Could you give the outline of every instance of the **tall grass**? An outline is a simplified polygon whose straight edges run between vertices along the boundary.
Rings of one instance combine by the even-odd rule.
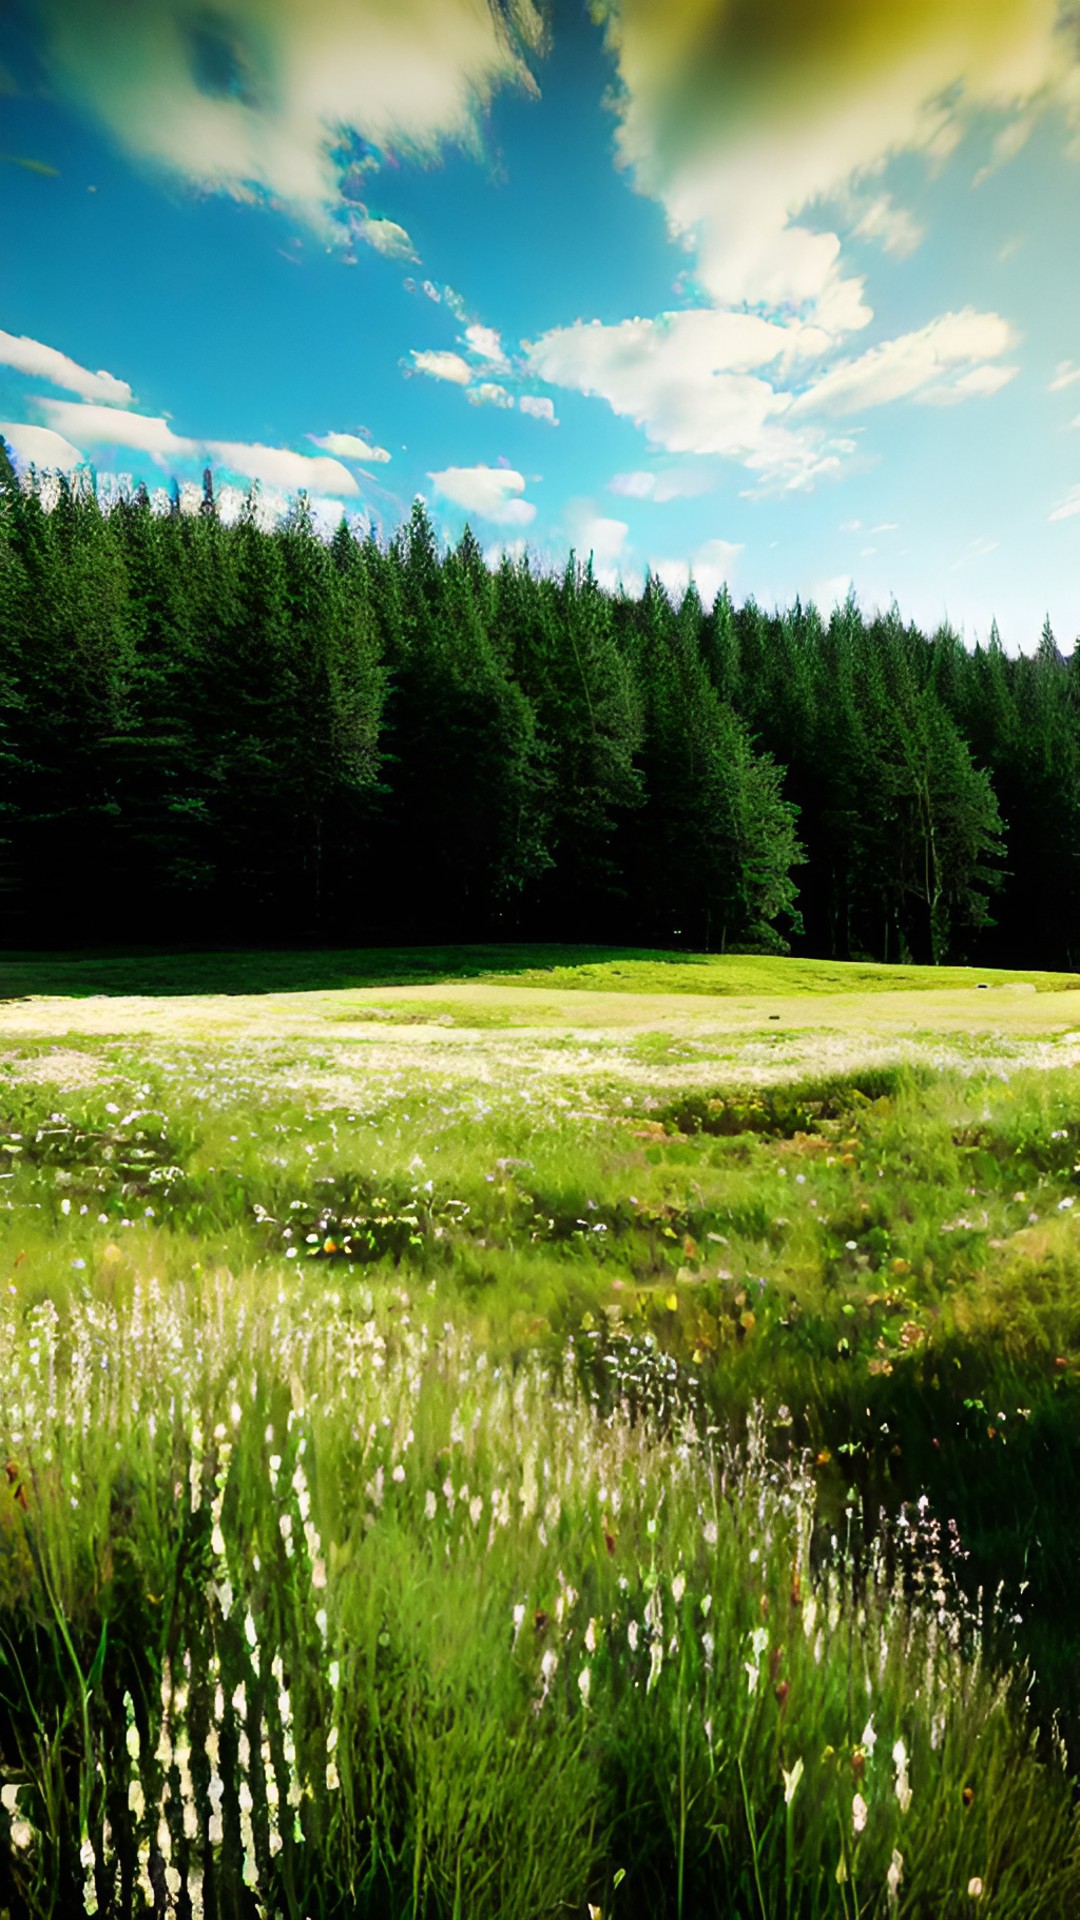
[[[1062,1767],[1035,1758],[1016,1689],[983,1671],[979,1632],[939,1555],[915,1549],[921,1593],[882,1549],[861,1575],[843,1538],[813,1562],[814,1480],[804,1459],[770,1460],[757,1423],[742,1447],[718,1446],[685,1412],[664,1431],[620,1405],[604,1414],[579,1386],[574,1365],[501,1367],[451,1324],[436,1325],[404,1288],[379,1308],[361,1285],[335,1290],[218,1271],[166,1289],[149,1276],[22,1317],[6,1305],[0,1323],[14,1446],[2,1512],[4,1903],[27,1914],[154,1911],[155,1899],[204,1914],[499,1916],[561,1911],[645,1915],[969,1914],[1058,1918],[1080,1900],[1080,1840]]]
[[[872,1075],[782,1088],[626,1091],[598,1066],[541,1083],[481,1042],[468,1073],[433,1070],[423,1086],[384,1063],[341,1084],[311,1050],[98,1045],[99,1083],[70,1096],[11,1078],[0,1111],[0,1838],[0,1912],[340,1916],[627,1915],[1064,1915],[1080,1910],[1077,1835],[1058,1727],[1077,1726],[1073,1482],[1080,1463],[1080,1120],[1070,1075]]]

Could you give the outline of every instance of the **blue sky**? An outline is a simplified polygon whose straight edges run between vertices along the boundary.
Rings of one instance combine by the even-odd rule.
[[[525,545],[547,563],[592,551],[601,578],[637,586],[651,566],[677,591],[692,571],[706,600],[727,580],[737,601],[834,603],[853,584],[862,602],[984,638],[995,615],[1007,646],[1033,646],[1046,612],[1066,647],[1080,627],[1080,37],[1054,0],[734,0],[607,0],[539,9],[529,0],[270,0],[16,0],[0,21],[0,424],[20,463],[193,484],[211,460],[227,513],[255,479],[269,518],[302,486],[328,527],[344,512],[389,532],[421,492],[448,538],[469,521],[489,553]]]

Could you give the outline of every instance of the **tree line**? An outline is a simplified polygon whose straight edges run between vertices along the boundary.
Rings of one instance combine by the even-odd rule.
[[[144,487],[103,503],[90,476],[17,477],[0,440],[0,913],[8,946],[398,943],[501,938],[784,950],[838,956],[1080,967],[1080,649],[1064,658],[1047,626],[1034,655],[1008,657],[996,636],[970,651],[947,626],[927,637],[893,611],[868,620],[852,598],[826,621],[813,606],[772,614],[722,593],[705,609],[693,585],[675,600],[652,575],[640,594],[606,591],[574,555],[555,573],[522,556],[489,568],[471,531],[442,551],[421,501],[391,540],[357,536],[344,521],[330,540],[319,537],[303,496],[276,529],[263,526],[254,489],[236,520],[221,520],[208,470],[199,511],[156,511]]]

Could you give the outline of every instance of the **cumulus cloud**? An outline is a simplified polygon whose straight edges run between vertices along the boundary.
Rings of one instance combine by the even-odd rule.
[[[652,443],[678,453],[726,455],[788,486],[806,485],[819,472],[833,469],[843,448],[827,447],[817,427],[786,428],[780,419],[790,403],[788,394],[776,390],[760,371],[774,362],[780,369],[821,351],[827,341],[819,329],[794,321],[783,325],[756,315],[698,308],[605,326],[597,322],[553,330],[527,349],[530,366],[546,381],[605,398],[614,411],[644,427]]]
[[[390,461],[391,455],[385,448],[371,445],[358,436],[346,433],[331,432],[324,436],[310,436],[312,443],[334,456],[366,463],[385,463]]]
[[[7,366],[22,374],[41,379],[56,387],[79,394],[83,399],[121,406],[129,405],[133,397],[130,385],[107,372],[88,370],[59,350],[25,336],[15,336],[0,329],[0,365]]]
[[[72,435],[84,445],[123,448],[144,453],[157,464],[171,469],[203,459],[243,476],[292,493],[301,489],[313,494],[356,494],[359,490],[357,480],[339,460],[324,455],[313,456],[255,443],[190,438],[176,434],[164,417],[153,417],[99,405],[47,399],[41,402],[55,434]]]
[[[519,404],[520,411],[528,416],[541,420],[552,426],[558,426],[559,422],[555,414],[554,404],[548,396],[522,395]]]
[[[345,205],[341,190],[354,163],[343,149],[343,130],[351,130],[364,142],[361,175],[387,150],[423,161],[434,159],[448,141],[478,151],[482,116],[496,91],[507,85],[534,89],[527,58],[542,43],[543,23],[532,0],[494,7],[467,0],[325,0],[316,7],[297,6],[294,0],[231,0],[222,8],[193,7],[188,0],[140,0],[137,6],[118,6],[114,0],[37,0],[51,85],[104,126],[127,152],[172,171],[202,190],[261,196],[285,204],[325,231]]]
[[[470,403],[476,406],[490,404],[505,409],[513,407],[515,403],[513,395],[499,383],[487,381],[469,388],[466,396]]]
[[[872,179],[898,153],[919,151],[940,161],[981,111],[1024,123],[1031,108],[1067,91],[1073,74],[1070,43],[1058,28],[1058,0],[935,0],[888,8],[850,4],[850,0],[771,0],[757,7],[704,5],[698,0],[604,0],[608,42],[618,70],[618,155],[640,189],[664,204],[671,229],[697,253],[699,278],[713,299],[727,305],[793,303],[839,335],[869,322],[862,280],[843,265],[840,233],[814,230],[802,220],[808,208],[843,202],[853,183]],[[861,216],[884,242],[902,250],[918,236],[889,204]],[[1006,158],[1010,136],[1002,134],[998,151]]]
[[[526,484],[524,476],[512,468],[477,465],[472,467],[452,467],[428,474],[438,494],[469,513],[499,525],[524,526],[533,520],[536,507],[522,498]]]
[[[410,350],[415,370],[435,378],[464,386],[469,384],[473,376],[473,371],[468,364],[459,354],[444,350]]]
[[[34,465],[44,470],[57,470],[70,472],[84,462],[86,456],[67,439],[55,430],[38,425],[13,422],[0,422],[0,433],[22,466]]]
[[[653,444],[675,453],[722,456],[739,461],[771,487],[802,488],[838,468],[855,443],[827,431],[823,422],[907,396],[942,404],[997,390],[1016,370],[992,362],[1016,343],[1016,336],[1001,316],[966,309],[821,371],[821,360],[830,342],[820,327],[793,318],[782,322],[759,315],[708,308],[682,311],[605,326],[597,322],[553,330],[527,348],[530,366],[546,380],[604,398],[615,412],[643,426]],[[696,489],[658,480],[649,491],[654,500]],[[644,479],[631,475],[622,486],[644,498]]]
[[[498,330],[476,323],[465,326],[465,337],[470,352],[494,369],[505,371],[509,369],[509,362],[502,345]]]

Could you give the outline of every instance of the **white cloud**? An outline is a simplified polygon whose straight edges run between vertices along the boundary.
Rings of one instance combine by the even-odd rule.
[[[524,526],[533,520],[536,507],[522,498],[526,484],[524,477],[512,468],[477,465],[472,467],[452,467],[428,474],[439,495],[466,511],[499,525]]]
[[[792,402],[792,416],[809,413],[844,416],[906,397],[917,397],[925,403],[942,404],[995,391],[1015,374],[1015,367],[993,367],[986,363],[1017,345],[1017,337],[1010,324],[995,313],[981,313],[969,308],[956,313],[946,313],[918,330],[882,343],[854,360],[840,362],[815,381]]]
[[[248,478],[293,492],[303,489],[313,495],[333,491],[353,495],[360,490],[352,473],[336,459],[304,455],[285,448],[274,448],[255,443],[208,441],[205,446],[213,461]]]
[[[465,386],[471,381],[473,371],[461,356],[451,351],[439,350],[424,351],[410,350],[417,371],[434,378]]]
[[[1069,493],[1050,514],[1049,518],[1051,522],[1062,521],[1080,514],[1080,484],[1072,489]]]
[[[39,378],[56,387],[79,394],[83,399],[125,406],[134,398],[129,384],[104,371],[91,372],[59,350],[24,336],[17,337],[0,330],[0,363],[28,376]]]
[[[656,475],[651,472],[639,470],[614,475],[608,482],[608,489],[615,494],[636,499],[644,499],[652,496],[656,485]]]
[[[1080,381],[1080,366],[1075,366],[1071,360],[1066,359],[1058,364],[1054,377],[1049,384],[1048,391],[1052,392],[1064,390]]]
[[[84,462],[86,457],[77,447],[59,433],[49,428],[25,423],[0,422],[0,434],[7,442],[20,464],[25,467],[32,464],[44,470],[57,469],[68,473]]]
[[[98,405],[47,399],[41,402],[56,433],[73,434],[86,445],[127,448],[146,454],[158,464],[174,468],[203,458],[232,472],[292,493],[303,488],[310,493],[358,493],[356,478],[338,460],[324,455],[313,456],[259,444],[190,438],[176,435],[164,417],[152,417]]]
[[[506,84],[534,88],[523,56],[542,36],[542,23],[530,0],[520,0],[511,13],[469,0],[324,0],[317,7],[297,6],[294,0],[230,0],[227,9],[194,8],[183,0],[140,0],[137,6],[117,6],[114,0],[40,0],[51,88],[100,120],[126,151],[172,170],[201,189],[283,202],[329,235],[341,208],[342,131],[352,129],[373,149],[430,161],[448,141],[478,151],[483,115],[495,92]]]
[[[979,114],[995,113],[1007,122],[998,139],[999,158],[1021,146],[1029,113],[1066,94],[1073,60],[1068,36],[1058,30],[1058,0],[948,0],[891,10],[885,27],[871,8],[841,5],[722,8],[691,0],[620,0],[607,9],[608,42],[618,66],[618,154],[639,187],[664,205],[671,229],[697,256],[699,281],[719,304],[793,304],[839,336],[870,321],[862,280],[845,270],[839,232],[810,231],[800,217],[831,202],[851,220],[850,185],[873,179],[896,154],[918,151],[940,164]],[[880,198],[854,220],[896,251],[908,250],[918,236],[909,219]]]
[[[818,427],[786,428],[781,419],[791,401],[757,371],[773,363],[782,371],[801,358],[819,354],[828,341],[820,329],[791,321],[785,326],[753,314],[696,309],[604,326],[596,322],[554,330],[527,348],[530,365],[546,381],[605,398],[614,411],[644,426],[652,443],[680,453],[726,455],[784,487],[806,485],[816,474],[833,469],[846,445],[827,446]]]
[[[416,261],[420,258],[410,236],[404,227],[387,218],[370,216],[365,213],[349,222],[354,237],[371,246],[377,252],[388,259]]]
[[[465,327],[465,337],[468,344],[468,351],[481,359],[494,369],[505,371],[509,369],[509,362],[502,346],[500,334],[495,329],[478,324],[471,324]]]
[[[309,436],[314,444],[324,449],[327,453],[342,458],[367,463],[385,463],[390,461],[391,454],[382,447],[369,445],[366,441],[352,434],[332,432],[324,436]]]
[[[519,408],[522,413],[557,427],[559,422],[555,414],[554,405],[550,397],[525,394],[519,400]]]
[[[504,409],[514,407],[514,397],[501,384],[488,381],[469,388],[466,397],[471,404],[478,405],[490,404]]]
[[[199,442],[176,435],[165,417],[153,417],[103,405],[45,398],[40,403],[55,432],[76,435],[85,444],[129,448],[146,454],[157,463],[185,462],[199,456]]]

